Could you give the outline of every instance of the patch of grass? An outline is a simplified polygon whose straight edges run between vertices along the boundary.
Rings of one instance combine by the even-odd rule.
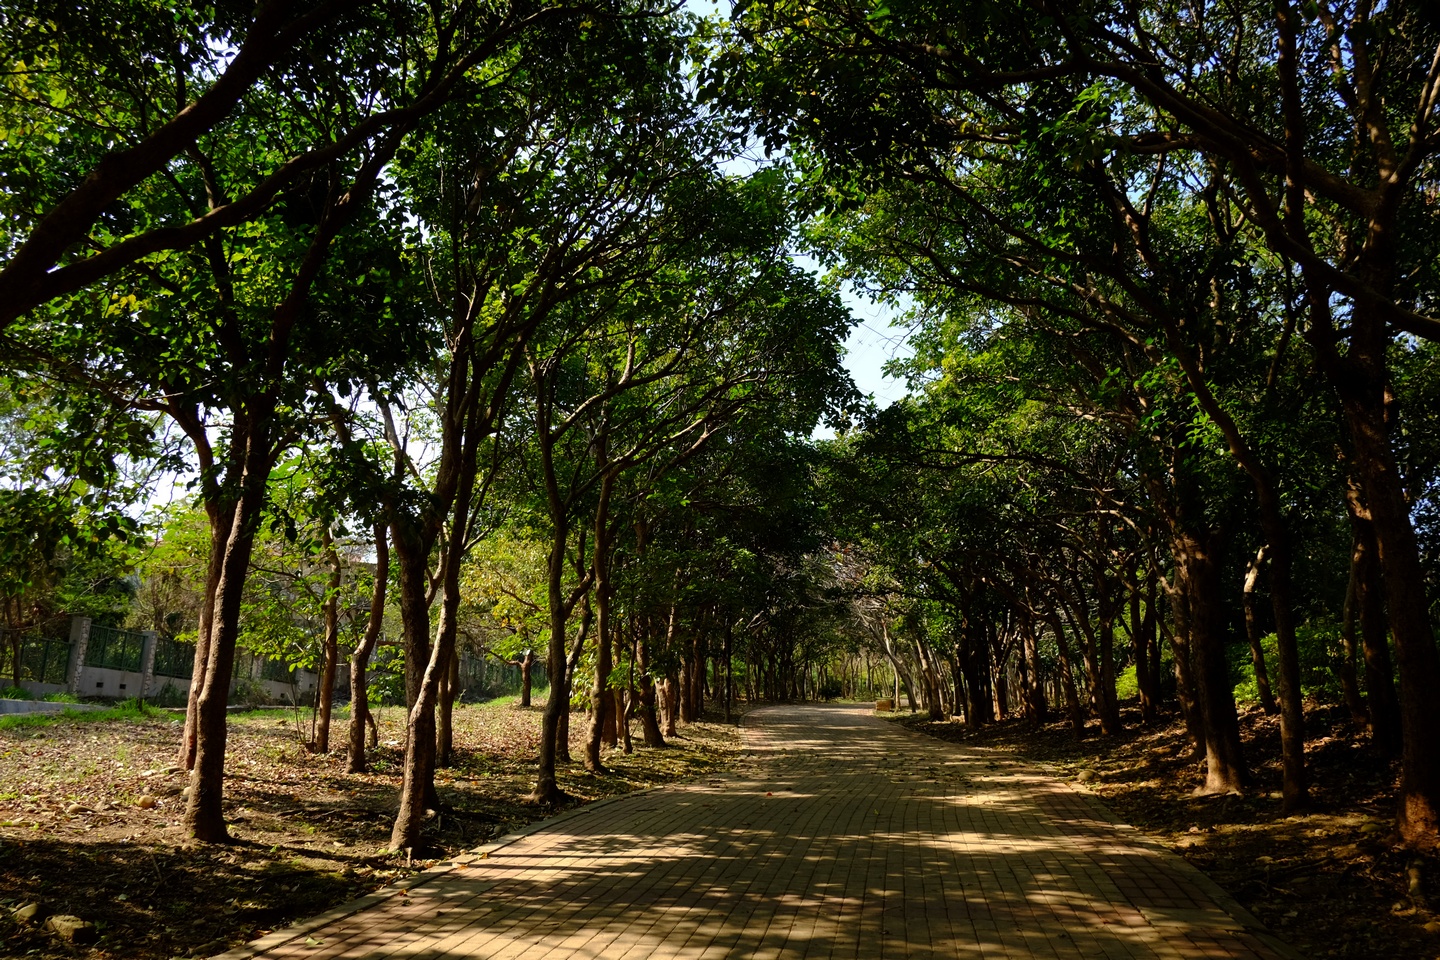
[[[16,686],[10,686],[0,690],[0,699],[30,700],[34,699],[32,694],[27,690],[22,687]]]
[[[163,717],[135,700],[123,700],[110,709],[91,711],[64,710],[57,713],[43,713],[13,714],[0,717],[0,731],[6,730],[49,727],[61,724],[93,724],[120,721],[137,721]]]

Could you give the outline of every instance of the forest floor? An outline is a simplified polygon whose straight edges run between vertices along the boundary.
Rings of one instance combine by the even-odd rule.
[[[1313,801],[1309,810],[1292,816],[1281,812],[1278,720],[1255,709],[1242,714],[1242,732],[1257,784],[1247,796],[1197,797],[1190,792],[1203,780],[1204,762],[1190,756],[1183,726],[1178,720],[1148,729],[1139,726],[1138,711],[1126,712],[1124,734],[1103,738],[1094,727],[1078,742],[1065,722],[1037,726],[1016,720],[973,731],[954,721],[930,721],[923,715],[885,715],[910,728],[946,740],[1008,750],[1059,776],[1072,778],[1098,797],[1122,819],[1165,844],[1205,872],[1282,939],[1310,958],[1435,958],[1440,950],[1440,860],[1403,849],[1393,828],[1398,765],[1376,755],[1363,735],[1355,732],[1344,707],[1310,706],[1307,710],[1307,752]]]
[[[265,711],[232,716],[228,740],[225,811],[235,843],[219,846],[188,842],[181,825],[187,779],[174,765],[180,730],[177,715],[160,712],[104,721],[60,720],[46,725],[0,728],[0,956],[143,960],[212,955],[402,878],[557,810],[528,803],[540,733],[540,708],[520,709],[511,699],[455,710],[456,763],[436,776],[443,809],[427,827],[425,859],[385,854],[397,800],[404,712],[394,708],[379,711],[380,742],[367,775],[346,774],[343,751],[320,756],[308,751],[310,712]],[[669,749],[607,754],[608,775],[589,775],[579,763],[561,766],[559,784],[578,804],[706,774],[732,765],[740,746],[734,725],[697,723],[684,726]],[[89,947],[66,942],[40,925],[47,915],[72,915],[93,923],[98,940]],[[572,753],[581,757],[586,717],[578,714],[571,719]],[[38,916],[22,921],[13,912],[26,904],[39,904]],[[344,715],[332,729],[332,743],[345,741]]]

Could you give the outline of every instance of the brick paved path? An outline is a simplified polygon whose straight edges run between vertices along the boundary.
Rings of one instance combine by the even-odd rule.
[[[564,815],[400,893],[391,889],[305,926],[276,933],[234,954],[280,958],[437,957],[516,958],[755,958],[759,960],[1074,958],[1292,958],[1196,869],[1111,819],[1092,799],[1004,756],[930,740],[875,719],[864,709],[834,706],[774,706],[751,712],[744,730],[748,758],[733,776],[627,797]]]

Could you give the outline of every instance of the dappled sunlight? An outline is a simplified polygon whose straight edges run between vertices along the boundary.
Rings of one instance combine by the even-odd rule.
[[[332,937],[274,948],[267,956],[345,957],[386,956],[562,957],[833,958],[941,957],[980,960],[1036,957],[1280,957],[1259,935],[1217,905],[1178,861],[1113,822],[1089,799],[1001,755],[923,740],[849,707],[793,706],[758,710],[748,719],[747,746],[754,763],[743,775],[657,790],[559,818],[540,832],[484,850],[484,856],[385,901],[365,923],[338,924]],[[403,949],[392,931],[410,931]]]

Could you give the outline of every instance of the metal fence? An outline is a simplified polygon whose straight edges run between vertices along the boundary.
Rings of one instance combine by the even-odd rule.
[[[185,643],[165,637],[157,638],[153,673],[157,676],[184,679],[190,679],[193,675],[195,648],[193,644]]]
[[[140,673],[142,667],[144,638],[143,634],[92,624],[88,643],[85,653],[85,666]]]
[[[292,682],[295,671],[282,661],[274,659],[267,659],[262,666],[261,679],[266,681],[285,682]]]
[[[56,631],[64,631],[68,626],[68,620],[63,620],[59,625],[48,630],[44,627],[34,627],[23,630],[8,630],[0,627],[0,684],[8,685],[16,676],[15,663],[18,642],[19,676],[22,681],[51,684],[65,684],[70,652],[69,639],[54,635]]]

